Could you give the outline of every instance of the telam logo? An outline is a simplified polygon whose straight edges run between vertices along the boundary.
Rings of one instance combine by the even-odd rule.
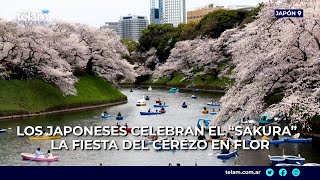
[[[36,22],[34,23],[48,22],[50,20],[49,13],[50,11],[46,9],[43,10],[42,9],[40,13],[28,12],[24,12],[18,13],[18,17],[17,18],[19,22]]]

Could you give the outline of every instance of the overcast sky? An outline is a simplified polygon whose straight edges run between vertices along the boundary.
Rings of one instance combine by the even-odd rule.
[[[64,21],[73,22],[78,22],[92,25],[98,27],[102,25],[107,21],[118,21],[120,16],[130,14],[134,14],[141,15],[149,17],[150,0],[3,0],[0,5],[0,17],[9,20],[14,20],[19,12],[29,11],[34,12],[39,12],[44,9],[48,9],[50,11],[50,15],[52,19],[59,19]],[[197,7],[212,3],[225,6],[230,5],[257,5],[258,3],[267,0],[186,0],[187,10],[191,10]]]

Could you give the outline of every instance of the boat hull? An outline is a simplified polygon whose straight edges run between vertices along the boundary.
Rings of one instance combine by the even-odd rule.
[[[42,136],[40,137],[29,137],[30,142],[31,141],[35,141],[48,140],[60,139],[63,137],[59,136]]]
[[[208,106],[217,107],[221,106],[221,104],[211,103],[207,103]]]
[[[0,133],[6,133],[8,131],[4,129],[2,129],[1,131],[0,129]]]
[[[150,115],[148,116],[153,115],[159,115],[162,113],[158,112],[159,113],[155,112],[140,112],[140,115],[145,116]]]
[[[42,162],[52,162],[60,160],[57,158],[59,157],[46,158],[42,155],[43,156],[36,157],[35,154],[22,153],[21,155],[23,160],[35,161]]]
[[[234,151],[228,154],[219,154],[218,153],[217,158],[222,159],[229,159],[236,156],[238,152],[237,150],[235,151]]]
[[[118,116],[117,115],[116,120],[122,120],[125,119],[121,116]]]
[[[168,105],[154,105],[154,108],[161,108],[170,107]]]
[[[312,143],[312,138],[304,139],[294,139],[289,138],[285,139],[285,142],[292,143]]]

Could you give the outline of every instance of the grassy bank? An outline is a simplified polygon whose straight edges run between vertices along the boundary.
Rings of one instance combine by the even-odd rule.
[[[164,84],[167,86],[182,86],[186,87],[190,85],[193,85],[201,87],[220,87],[222,88],[227,86],[233,83],[233,81],[226,77],[220,78],[215,77],[211,75],[209,75],[199,76],[194,79],[190,81],[185,79],[185,76],[181,74],[177,74],[171,79],[167,78],[163,78],[156,81],[153,81],[150,79],[142,83],[144,85],[160,84]]]
[[[111,85],[99,77],[86,75],[79,77],[79,81],[75,86],[78,92],[77,96],[63,96],[63,93],[56,87],[39,79],[29,80],[0,80],[0,101],[1,99],[0,108],[0,116],[3,116],[16,114],[35,113],[53,110],[57,110],[69,108],[82,107],[82,106],[100,104],[110,102],[114,102],[118,100],[125,100],[127,97],[120,92]]]

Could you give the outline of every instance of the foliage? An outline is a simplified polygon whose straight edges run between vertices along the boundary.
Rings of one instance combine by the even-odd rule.
[[[129,53],[136,52],[138,48],[138,44],[139,45],[137,41],[136,43],[136,41],[132,39],[127,39],[128,38],[124,39],[121,39],[121,43],[123,43],[127,48],[129,52]]]

